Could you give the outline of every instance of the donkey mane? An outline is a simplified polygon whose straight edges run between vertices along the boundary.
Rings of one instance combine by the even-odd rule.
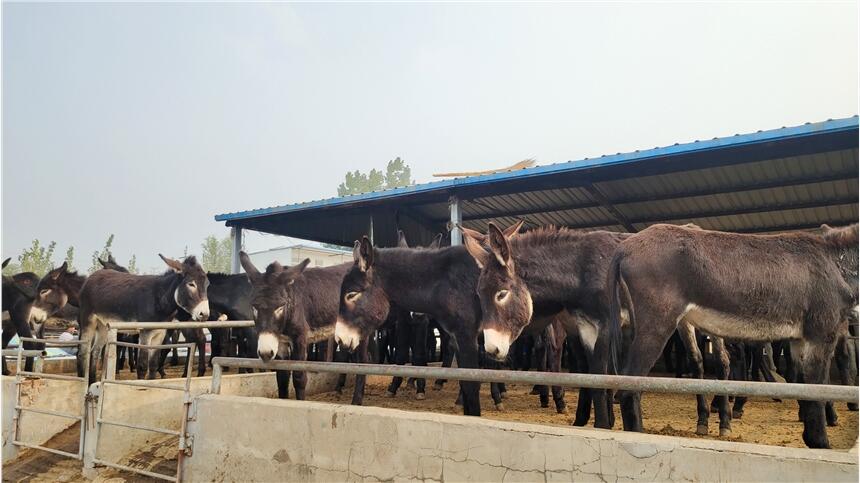
[[[235,274],[229,274],[218,272],[207,272],[207,276],[211,283],[219,282],[230,278]]]
[[[582,237],[590,233],[589,231],[575,230],[565,227],[561,227],[553,225],[545,225],[519,234],[511,239],[511,244],[518,249],[536,248],[543,246],[572,241]],[[626,234],[620,233],[616,234],[621,236]]]

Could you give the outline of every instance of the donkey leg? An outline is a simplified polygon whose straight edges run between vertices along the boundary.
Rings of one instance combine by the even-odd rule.
[[[295,388],[296,400],[305,400],[305,393],[307,382],[307,376],[305,372],[301,371],[293,371],[292,375]],[[308,345],[304,340],[298,339],[290,357],[293,360],[298,360],[302,361],[308,359]]]
[[[445,331],[440,328],[440,349],[443,369],[452,367],[455,352],[451,346],[451,336]],[[434,382],[433,390],[441,390],[447,381],[446,379],[437,379]]]
[[[835,359],[840,377],[840,383],[843,385],[855,385],[855,381],[851,369],[851,350],[847,337],[844,335],[840,337],[836,347],[834,360]],[[856,411],[858,406],[854,403],[848,403],[848,409],[852,411]]]
[[[156,379],[156,373],[161,374],[164,378],[163,370],[161,370],[160,361],[158,355],[159,351],[156,349],[149,350],[150,354],[148,358],[148,372],[146,378],[149,379]],[[157,330],[152,330],[149,339],[148,344],[154,345],[158,345],[162,344],[168,332],[162,328]]]
[[[425,317],[424,320],[417,323],[413,329],[414,337],[414,345],[412,355],[413,355],[412,366],[427,367],[429,358],[428,347],[429,323]],[[426,380],[423,378],[415,378],[416,390],[416,399],[421,400],[425,399],[426,385]]]
[[[411,331],[408,322],[398,317],[395,329],[395,338],[396,342],[395,357],[395,365],[405,365],[408,360]],[[395,397],[396,394],[403,382],[403,378],[394,376],[386,391],[385,396],[391,398]]]
[[[718,375],[721,380],[728,380],[730,372],[730,362],[729,353],[726,348],[724,339],[717,337],[713,337],[714,347],[719,360],[718,367]],[[731,436],[731,420],[732,414],[729,407],[729,398],[725,395],[717,395],[720,422],[719,426],[720,430],[720,437],[727,437]]]
[[[693,371],[693,377],[699,379],[704,379],[704,369],[703,358],[698,345],[694,327],[689,324],[681,322],[678,326],[677,330],[686,349],[688,356],[690,365]],[[704,394],[696,394],[697,406],[697,421],[696,434],[701,435],[708,435],[709,412],[709,408]]]
[[[552,372],[561,372],[562,368],[561,365],[564,346],[564,338],[560,338],[560,340],[555,341],[555,344],[548,353],[548,370]],[[566,404],[564,398],[564,388],[561,386],[552,386],[551,389],[553,398],[557,413],[562,414],[566,414]]]
[[[801,340],[791,342],[791,352],[797,375],[802,383],[813,384],[823,383],[827,380],[826,376],[829,370],[829,363],[833,353],[835,342],[829,343],[817,341]],[[830,448],[825,423],[825,415],[824,404],[819,401],[799,401],[801,417],[804,424],[803,439],[806,445],[811,448]]]
[[[479,350],[476,339],[467,335],[464,329],[457,338],[458,351],[457,354],[458,367],[465,368],[479,368]],[[480,383],[471,381],[460,381],[464,415],[473,416],[481,416],[481,411],[479,394],[480,388]]]
[[[362,405],[365,391],[366,377],[365,375],[356,375],[354,392],[352,401],[352,405]],[[369,359],[369,337],[365,337],[359,344],[354,355],[355,362],[362,363],[367,363]]]
[[[584,349],[578,336],[570,336],[568,341],[570,355],[569,372],[580,373],[589,373],[588,361]],[[586,388],[580,388],[578,392],[577,406],[574,420],[572,424],[575,426],[585,426],[591,418],[592,397],[592,393],[590,389]]]

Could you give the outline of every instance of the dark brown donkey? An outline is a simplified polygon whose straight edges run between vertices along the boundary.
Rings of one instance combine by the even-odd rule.
[[[41,337],[44,322],[62,310],[68,304],[80,308],[79,294],[87,277],[78,274],[74,271],[68,271],[68,265],[65,261],[61,266],[48,272],[38,283],[36,291],[36,297],[30,312],[29,320],[34,333]]]
[[[29,313],[35,296],[35,288],[40,278],[33,272],[24,272],[10,276],[2,275],[2,309],[3,313],[2,348],[5,349],[16,334],[20,337],[34,337],[28,322]],[[27,342],[23,344],[24,349],[42,349],[41,344]],[[34,358],[26,358],[24,370],[32,371]],[[9,372],[6,363],[5,357],[2,357],[2,373],[8,376]],[[4,269],[11,259],[7,258],[3,263]]]
[[[260,273],[245,252],[240,252],[240,261],[251,284],[251,305],[258,336],[257,354],[264,362],[273,359],[307,360],[309,344],[327,341],[332,337],[337,316],[337,296],[341,281],[350,265],[346,264],[320,268],[306,268],[310,260],[306,259],[293,267],[284,267],[278,262],[270,263],[264,273]],[[292,374],[295,387],[296,399],[305,399],[306,373],[294,370]],[[286,399],[288,394],[290,371],[276,371],[279,398]],[[353,404],[361,404],[364,387],[357,379],[353,400]]]
[[[622,242],[612,260],[607,287],[611,303],[610,328],[613,352],[619,345],[620,321],[619,293],[626,287],[635,310],[633,324],[636,329],[623,372],[628,375],[647,375],[673,330],[682,321],[717,337],[756,342],[789,339],[798,369],[798,380],[815,384],[825,382],[837,340],[845,330],[849,313],[858,304],[857,278],[858,228],[856,224],[842,229],[824,228],[823,234],[797,233],[770,235],[750,235],[699,230],[669,225],[654,225]],[[805,429],[802,438],[809,447],[828,448],[823,402],[799,401]],[[619,395],[625,430],[642,431],[640,394],[622,390]]]
[[[96,360],[91,355],[100,353],[106,341],[107,325],[110,321],[171,321],[179,309],[186,310],[195,321],[206,321],[209,316],[207,291],[209,283],[205,272],[192,255],[181,262],[159,255],[171,269],[161,275],[137,275],[111,270],[98,270],[87,279],[80,293],[80,305],[79,323],[81,340],[89,341],[78,351],[78,375],[83,376],[84,361],[90,358],[89,383],[95,382]],[[142,350],[138,358],[138,377],[154,379],[158,368],[160,350]],[[163,339],[165,330],[141,330],[141,342],[146,345],[159,345]]]
[[[535,316],[535,324],[544,324],[529,331],[540,331],[550,322],[549,316],[565,310],[574,317],[562,317],[567,333],[580,341],[585,353],[589,373],[605,374],[608,369],[608,333],[604,328],[609,315],[609,303],[605,288],[609,262],[618,244],[630,235],[605,231],[579,232],[553,227],[545,227],[518,234],[521,222],[503,232],[491,222],[487,236],[472,230],[464,230],[466,247],[481,269],[477,290],[483,314],[482,327],[487,353],[499,359],[505,359],[512,343]],[[588,422],[592,399],[595,407],[595,427],[610,428],[613,424],[611,406],[607,391],[581,389],[574,425],[584,425]]]
[[[374,248],[366,236],[354,248],[354,263],[344,278],[340,290],[339,318],[335,330],[335,338],[343,349],[353,351],[367,345],[369,336],[385,322],[392,304],[402,309],[430,315],[456,341],[458,366],[464,368],[479,368],[479,354],[478,339],[481,308],[475,291],[479,273],[478,267],[462,245],[431,250],[410,248]],[[480,416],[479,382],[460,381],[464,414]],[[491,392],[497,406],[502,403],[497,389]]]

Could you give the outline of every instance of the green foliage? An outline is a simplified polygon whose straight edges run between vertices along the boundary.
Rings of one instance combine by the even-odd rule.
[[[210,234],[201,245],[202,249],[200,262],[205,270],[211,272],[230,273],[231,269],[232,246],[233,246],[232,238],[227,236],[219,240],[216,236]]]
[[[30,248],[24,250],[18,258],[19,264],[18,272],[32,272],[41,277],[45,275],[54,265],[52,258],[56,247],[56,242],[52,241],[46,247],[42,245],[38,239],[34,239]]]
[[[67,263],[67,270],[72,271],[74,271],[74,248],[75,247],[71,246],[67,249],[65,260],[66,265]]]
[[[344,182],[339,185],[337,189],[338,196],[344,196],[358,194],[403,186],[407,186],[414,183],[411,177],[411,169],[401,158],[397,157],[387,163],[385,173],[376,169],[371,169],[369,173],[365,174],[357,170],[346,173]]]
[[[385,185],[386,189],[404,186],[407,186],[415,182],[411,179],[411,168],[398,156],[395,160],[389,161],[386,168],[385,181]]]
[[[10,261],[2,270],[3,275],[8,275],[10,276],[21,272],[21,265],[14,261]]]
[[[111,233],[106,241],[104,248],[100,251],[93,252],[92,258],[92,262],[90,268],[88,269],[88,273],[91,274],[98,270],[103,268],[101,264],[99,263],[99,259],[106,260],[111,253],[110,249],[112,245],[115,235]]]
[[[139,274],[139,270],[137,266],[136,259],[136,255],[133,254],[128,263],[126,267],[129,272],[130,273],[135,274]]]

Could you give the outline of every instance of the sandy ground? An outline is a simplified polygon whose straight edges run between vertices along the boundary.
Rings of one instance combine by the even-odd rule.
[[[748,401],[743,418],[732,420],[732,437],[728,440],[791,447],[805,447],[802,441],[802,424],[797,419],[797,403],[793,401],[776,402],[768,399],[757,398]],[[696,436],[696,402],[693,396],[651,393],[643,395],[642,405],[645,430],[650,433],[685,437],[719,439],[719,420],[716,414],[711,415],[708,436]],[[530,395],[531,386],[509,385],[503,411],[496,410],[490,397],[488,384],[483,384],[481,393],[482,417],[500,420],[561,425],[570,425],[577,400],[577,391],[566,391],[568,414],[557,414],[551,400],[549,408],[541,408],[537,395]],[[442,391],[435,391],[429,383],[425,401],[415,400],[413,390],[402,386],[395,398],[385,398],[384,394],[390,379],[379,377],[368,377],[364,405],[372,406],[449,414],[462,414],[461,408],[454,405],[458,388],[457,383],[448,382]],[[850,449],[858,439],[858,412],[848,412],[844,403],[836,406],[839,417],[839,426],[827,428],[831,444],[834,449]],[[311,400],[344,403],[351,402],[351,389],[340,395],[333,392],[310,397]],[[620,427],[620,411],[616,404],[616,428]]]

